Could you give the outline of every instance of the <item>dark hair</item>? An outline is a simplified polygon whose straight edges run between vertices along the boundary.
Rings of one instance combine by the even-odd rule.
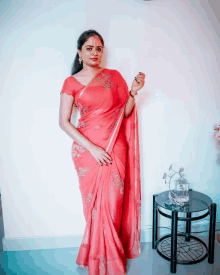
[[[88,31],[84,31],[80,36],[77,41],[77,48],[78,50],[82,50],[82,47],[87,40],[92,36],[96,36],[95,35],[99,37],[104,48],[104,41],[102,37],[97,31],[93,30],[86,30]],[[72,69],[71,71],[71,75],[73,75],[82,70],[83,69],[83,65],[82,61],[80,65],[79,60],[79,56],[78,51],[75,58],[75,59],[73,63]]]

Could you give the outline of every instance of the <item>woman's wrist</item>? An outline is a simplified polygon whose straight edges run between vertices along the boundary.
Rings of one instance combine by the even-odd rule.
[[[130,89],[130,92],[129,93],[132,98],[135,98],[133,97],[137,94],[134,95]]]
[[[89,151],[93,150],[96,146],[95,144],[89,141],[88,145],[86,149]]]

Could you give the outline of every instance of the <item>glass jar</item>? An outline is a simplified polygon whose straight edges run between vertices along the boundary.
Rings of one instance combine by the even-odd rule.
[[[189,200],[189,183],[182,175],[180,178],[175,181],[175,187],[174,192],[175,196],[175,200],[180,203],[187,203]]]

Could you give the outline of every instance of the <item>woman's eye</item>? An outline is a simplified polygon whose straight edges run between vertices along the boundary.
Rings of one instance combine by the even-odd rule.
[[[87,50],[93,49],[91,48],[87,48]],[[98,48],[99,51],[102,51],[100,50],[102,49]]]

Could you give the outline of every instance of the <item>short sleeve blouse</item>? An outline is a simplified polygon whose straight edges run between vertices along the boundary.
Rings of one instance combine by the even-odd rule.
[[[73,77],[72,76],[68,76],[70,77],[66,78],[63,84],[62,90],[61,90],[60,94],[63,93],[67,93],[65,94],[71,95],[75,97],[75,95],[77,92],[79,88],[76,82],[75,82]]]

